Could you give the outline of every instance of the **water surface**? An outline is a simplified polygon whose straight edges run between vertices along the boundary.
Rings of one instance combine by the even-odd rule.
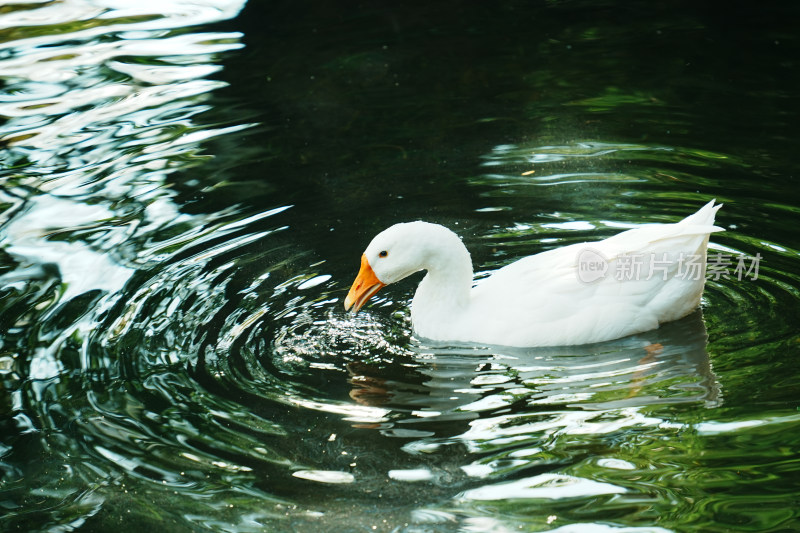
[[[680,3],[663,9],[644,3],[546,2],[475,6],[451,1],[421,8],[214,1],[136,3],[65,0],[8,4],[0,8],[0,173],[0,528],[4,531],[306,531],[789,531],[800,528],[800,382],[798,316],[800,246],[797,234],[796,127],[800,102],[795,6],[765,6],[750,14],[725,5]],[[528,349],[433,344],[413,336],[407,310],[418,276],[388,288],[357,317],[344,314],[341,303],[370,237],[395,222],[420,218],[448,225],[463,237],[481,277],[523,255],[608,236],[643,223],[677,221],[714,197],[723,204],[710,253],[761,259],[758,277],[709,279],[701,309],[685,319],[641,335],[585,347]]]

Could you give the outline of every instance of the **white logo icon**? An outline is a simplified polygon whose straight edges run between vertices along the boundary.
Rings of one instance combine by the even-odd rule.
[[[602,279],[606,276],[609,266],[608,260],[599,252],[589,248],[580,251],[577,258],[577,276],[580,281],[586,283],[592,283]]]

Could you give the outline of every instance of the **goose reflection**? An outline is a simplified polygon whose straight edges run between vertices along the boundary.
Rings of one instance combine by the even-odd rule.
[[[722,400],[721,391],[706,350],[707,336],[701,310],[685,318],[649,332],[613,341],[583,346],[536,348],[529,349],[420,344],[413,346],[416,368],[387,368],[358,363],[348,365],[351,398],[361,405],[379,406],[394,411],[394,427],[422,426],[429,430],[446,421],[470,421],[478,418],[531,411],[578,410],[586,412],[696,403],[709,408],[719,405]]]

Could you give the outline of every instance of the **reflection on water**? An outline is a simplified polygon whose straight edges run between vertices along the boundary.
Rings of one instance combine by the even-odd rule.
[[[544,458],[569,453],[571,446],[581,445],[585,434],[597,440],[633,428],[658,427],[666,421],[644,412],[682,403],[718,407],[721,403],[720,386],[710,364],[706,348],[707,337],[700,312],[650,333],[613,342],[579,347],[525,349],[415,346],[411,357],[414,363],[399,382],[381,376],[382,368],[355,362],[348,366],[351,397],[360,404],[384,408],[383,419],[373,427],[385,436],[408,438],[402,449],[411,454],[426,456],[419,467],[412,469],[418,479],[426,471],[428,480],[434,475],[424,467],[432,455],[451,445],[486,455],[474,463],[459,465],[464,474],[481,478],[501,478],[550,462]],[[391,477],[400,478],[401,471],[391,471]],[[502,498],[516,497],[507,493]]]
[[[338,6],[207,0],[142,3],[65,0],[0,6],[0,387],[0,529],[4,531],[99,531],[156,528],[160,531],[575,531],[788,530],[797,525],[798,472],[797,351],[798,249],[788,182],[794,124],[783,115],[741,118],[764,128],[765,136],[737,135],[723,114],[704,109],[757,94],[760,104],[742,113],[791,108],[789,90],[776,85],[797,40],[793,32],[763,32],[771,44],[759,52],[784,62],[746,61],[765,88],[747,81],[710,100],[683,71],[685,48],[654,58],[684,85],[662,88],[657,77],[631,78],[630,31],[582,19],[589,6],[426,8],[417,15],[376,7],[353,13]],[[526,349],[430,344],[413,337],[407,311],[415,281],[393,285],[356,317],[343,314],[340,305],[360,252],[375,231],[401,219],[423,218],[453,226],[471,250],[479,277],[526,254],[600,238],[642,223],[676,221],[712,197],[725,203],[711,247],[718,252],[763,257],[758,281],[711,280],[697,313],[642,335],[583,347]],[[637,28],[674,43],[697,42],[690,28],[714,29],[714,17],[677,9],[666,24]]]

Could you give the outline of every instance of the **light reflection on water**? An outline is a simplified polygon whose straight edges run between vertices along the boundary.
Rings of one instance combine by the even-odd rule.
[[[0,530],[103,530],[142,525],[181,530],[353,529],[426,530],[678,531],[689,524],[719,530],[727,523],[719,515],[776,526],[796,522],[794,511],[764,515],[735,508],[739,499],[758,501],[765,509],[800,493],[790,480],[798,470],[792,393],[798,374],[788,363],[796,352],[797,246],[784,227],[797,208],[786,202],[747,203],[751,160],[728,152],[661,143],[570,140],[567,143],[480,140],[447,170],[459,177],[428,200],[433,181],[422,171],[416,196],[380,204],[380,209],[354,209],[376,183],[371,176],[344,199],[335,179],[301,165],[296,174],[281,175],[267,164],[276,149],[258,146],[264,137],[246,137],[264,131],[250,116],[218,95],[229,87],[223,62],[242,53],[244,34],[208,26],[237,16],[244,3],[233,1],[116,3],[77,1],[11,4],[0,11]],[[383,205],[401,206],[402,215],[464,195],[453,224],[472,252],[480,277],[515,258],[566,244],[608,236],[645,222],[676,221],[715,196],[725,204],[718,221],[729,231],[714,236],[713,251],[764,256],[759,282],[709,281],[702,311],[652,332],[598,345],[531,350],[432,344],[412,336],[407,308],[414,282],[385,289],[379,298],[357,317],[342,313],[341,300],[368,235],[348,232],[347,215],[370,227],[398,215]],[[569,107],[595,114],[637,103],[663,109],[646,97],[568,97]],[[371,76],[382,69],[371,55],[344,55],[324,65]],[[306,202],[310,184],[324,191],[325,205]],[[316,94],[294,91],[287,99],[317,103]],[[256,161],[241,179],[238,159]],[[329,167],[342,163],[334,151],[324,152]],[[785,493],[765,490],[777,478]]]

